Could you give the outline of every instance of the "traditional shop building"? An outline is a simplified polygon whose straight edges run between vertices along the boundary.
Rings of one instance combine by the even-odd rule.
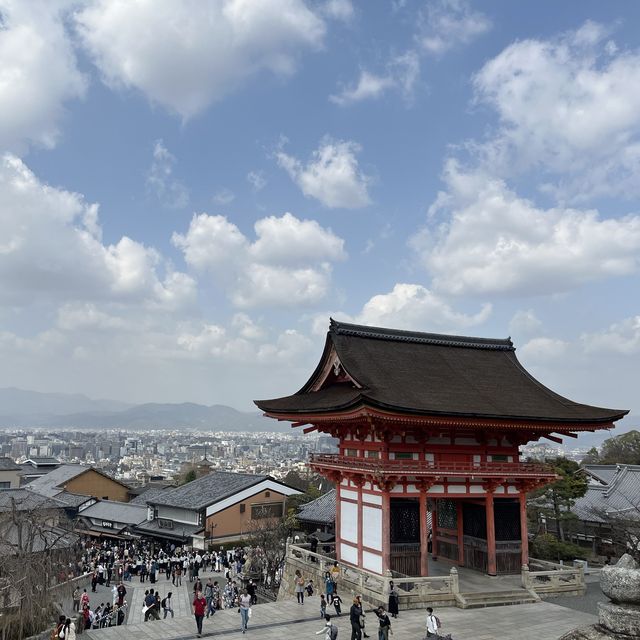
[[[576,437],[578,432],[608,429],[628,411],[594,407],[568,400],[540,384],[519,363],[512,340],[463,337],[385,329],[331,321],[321,361],[308,381],[295,395],[255,403],[269,417],[292,422],[293,426],[329,434],[339,439],[339,454],[312,454],[310,466],[336,483],[336,547],[339,561],[382,575],[388,570],[411,576],[428,575],[429,555],[493,575],[518,572],[528,561],[526,492],[556,479],[553,471],[543,464],[520,462],[520,445],[543,438],[562,443],[562,437]]]

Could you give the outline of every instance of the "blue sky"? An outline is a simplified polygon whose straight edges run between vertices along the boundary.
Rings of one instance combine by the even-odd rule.
[[[0,225],[0,385],[140,401],[226,403],[247,410],[253,398],[287,394],[302,386],[320,355],[329,316],[363,323],[427,331],[514,338],[522,362],[547,385],[579,401],[637,410],[640,343],[638,272],[640,249],[640,64],[639,5],[626,2],[466,2],[462,0],[366,2],[343,0],[97,0],[84,2],[0,0]]]

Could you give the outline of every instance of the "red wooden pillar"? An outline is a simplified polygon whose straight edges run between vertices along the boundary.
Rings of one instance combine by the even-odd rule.
[[[357,536],[358,558],[358,567],[363,568],[363,503],[362,484],[362,480],[358,478],[357,492],[358,496],[357,513],[357,525],[358,531]]]
[[[336,505],[335,528],[335,544],[336,560],[341,561],[341,498],[340,500],[342,477],[336,480],[336,494],[337,498]]]
[[[488,574],[492,576],[497,575],[496,560],[495,518],[494,511],[494,497],[491,489],[489,489],[486,495],[486,521],[487,543],[488,567]]]
[[[427,510],[427,494],[425,490],[421,490],[419,499],[420,511],[420,551],[421,555],[420,566],[420,575],[425,577],[429,575],[428,564],[428,533]]]
[[[438,533],[437,524],[437,501],[434,497],[433,504],[433,509],[431,514],[432,532],[432,558],[437,561],[437,537]]]
[[[381,487],[382,493],[382,569],[383,573],[391,569],[390,562],[390,490],[386,487]]]
[[[458,562],[459,566],[464,566],[465,562],[464,545],[463,520],[463,504],[461,500],[456,501],[457,515],[457,533],[458,555]]]
[[[523,566],[529,563],[528,535],[527,514],[526,496],[525,489],[521,487],[519,496],[520,510],[521,547],[521,563]]]

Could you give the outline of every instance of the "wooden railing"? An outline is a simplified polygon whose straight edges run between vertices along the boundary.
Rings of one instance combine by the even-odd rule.
[[[461,476],[478,475],[484,477],[555,477],[555,471],[549,466],[541,463],[503,462],[477,462],[465,461],[433,462],[425,460],[393,460],[371,459],[335,454],[310,454],[310,464],[317,467],[343,469],[348,467],[350,471],[359,471],[371,473],[395,474],[402,473],[416,475],[432,475]]]

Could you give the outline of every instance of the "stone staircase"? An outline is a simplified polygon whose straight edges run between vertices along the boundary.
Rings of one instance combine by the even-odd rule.
[[[540,598],[536,594],[523,589],[513,589],[515,590],[497,591],[475,592],[459,593],[458,606],[464,609],[470,609],[490,607],[510,605],[525,604],[540,602]]]

